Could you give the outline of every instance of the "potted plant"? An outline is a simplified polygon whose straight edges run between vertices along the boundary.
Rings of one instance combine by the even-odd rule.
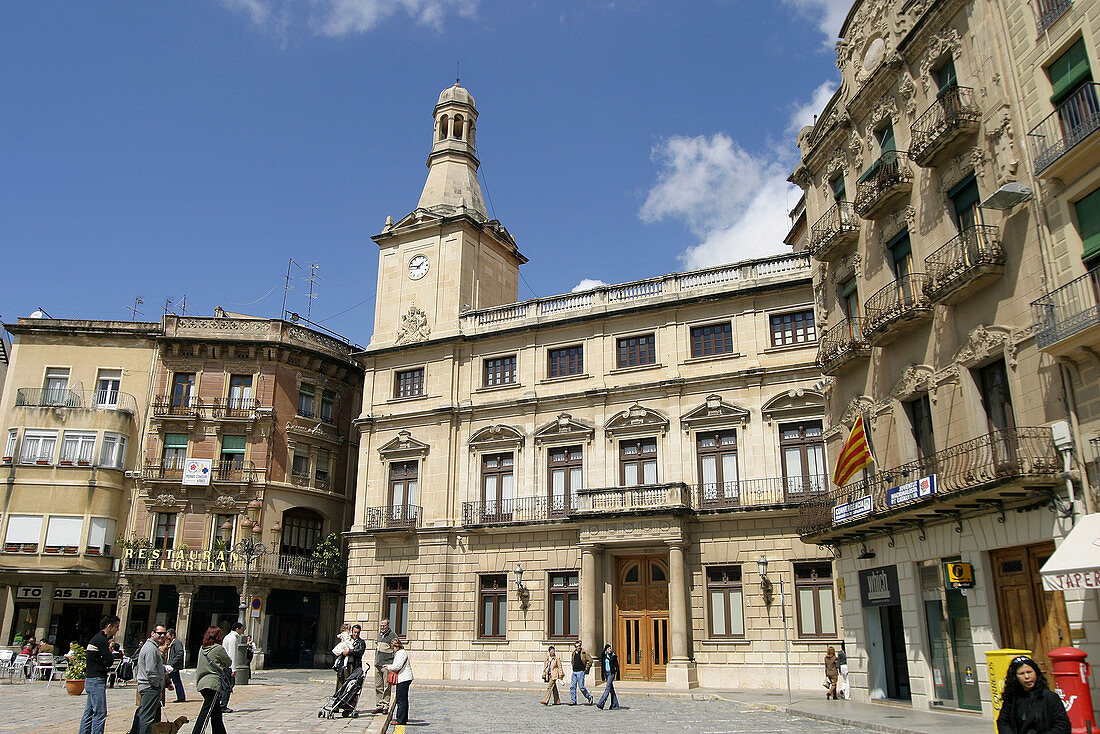
[[[318,541],[313,551],[312,558],[315,565],[315,575],[333,578],[338,577],[344,570],[343,555],[341,551],[340,536],[334,532]]]
[[[84,647],[72,641],[68,655],[68,666],[65,671],[66,679],[66,689],[69,695],[80,695],[84,692],[86,668],[86,651]]]

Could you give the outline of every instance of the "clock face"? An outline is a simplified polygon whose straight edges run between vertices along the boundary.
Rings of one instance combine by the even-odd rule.
[[[414,280],[418,280],[424,277],[427,273],[429,269],[429,261],[427,257],[421,254],[413,257],[409,262],[408,269],[409,277]]]

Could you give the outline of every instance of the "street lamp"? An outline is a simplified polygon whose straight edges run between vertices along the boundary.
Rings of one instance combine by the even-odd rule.
[[[227,546],[230,553],[239,556],[245,562],[245,573],[240,606],[240,621],[244,626],[247,637],[249,626],[249,613],[250,599],[249,588],[251,565],[270,552],[257,536],[260,531],[258,516],[262,503],[258,500],[254,500],[248,504],[246,518],[240,523],[241,531],[241,540],[235,544]],[[227,526],[231,529],[231,524],[228,520],[221,526],[224,531]]]
[[[789,645],[783,576],[779,575],[780,601],[784,641],[785,665],[789,705],[793,705],[790,671]],[[766,576],[769,561],[762,555],[758,560],[758,571],[761,577],[761,585],[764,592],[766,603],[771,595],[772,582]]]

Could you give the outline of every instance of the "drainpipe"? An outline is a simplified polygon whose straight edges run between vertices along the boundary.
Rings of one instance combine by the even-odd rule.
[[[1074,388],[1069,366],[1064,358],[1059,358],[1057,362],[1059,366],[1063,390],[1073,441],[1079,452],[1083,444],[1083,439],[1081,434]],[[1089,485],[1087,471],[1082,473],[1082,484],[1085,489],[1084,496],[1086,514],[1091,514],[1097,511],[1095,499]],[[1084,467],[1079,454],[1077,459],[1078,465]],[[1074,448],[1070,446],[1067,456],[1072,455]],[[1066,466],[1067,473],[1071,470],[1072,466]]]

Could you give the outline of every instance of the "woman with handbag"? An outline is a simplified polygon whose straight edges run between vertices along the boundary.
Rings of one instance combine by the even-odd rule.
[[[826,695],[826,700],[830,699],[837,700],[837,684],[839,676],[839,660],[834,647],[830,645],[827,649],[827,654],[824,660],[825,676],[824,686],[827,690]]]
[[[393,663],[383,666],[386,670],[387,682],[390,686],[395,686],[395,707],[393,723],[401,727],[396,730],[397,734],[404,732],[404,726],[407,722],[409,705],[408,698],[409,688],[414,678],[408,654],[400,638],[395,638],[390,642],[394,655]]]
[[[193,734],[202,734],[208,718],[213,725],[213,734],[226,734],[222,717],[221,694],[224,678],[231,674],[232,662],[224,647],[220,644],[223,638],[223,632],[218,626],[210,626],[204,634],[196,668],[196,687],[203,698],[203,704],[193,730]]]
[[[560,699],[557,687],[557,682],[564,678],[564,674],[561,662],[556,656],[554,646],[548,647],[548,655],[544,664],[543,679],[548,685],[546,693],[541,701],[542,705],[549,705],[552,698],[554,705],[560,704]]]

